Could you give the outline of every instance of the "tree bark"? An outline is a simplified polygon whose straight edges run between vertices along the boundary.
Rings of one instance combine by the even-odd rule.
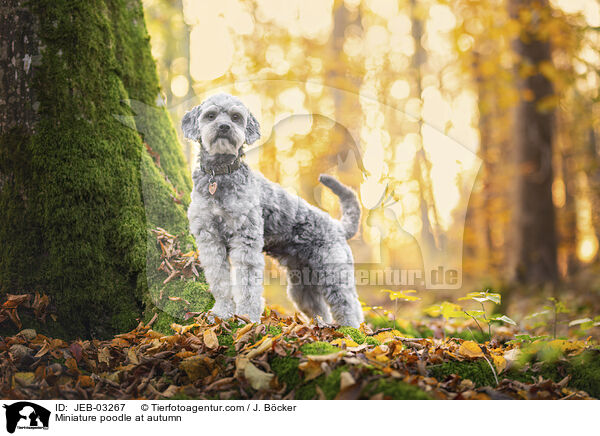
[[[151,53],[140,0],[99,0],[87,2],[60,0],[0,0],[0,222],[0,292],[14,294],[40,292],[49,295],[56,321],[50,318],[38,329],[66,337],[105,337],[134,327],[148,304],[149,277],[154,277],[157,258],[148,229],[160,225],[173,233],[186,233],[185,207],[191,184],[175,131],[164,108],[155,106],[159,90],[155,64]],[[183,204],[173,202],[178,193],[182,196]]]
[[[520,36],[514,43],[515,52],[519,57],[516,74],[521,97],[516,110],[514,137],[516,165],[517,171],[516,177],[514,239],[515,257],[512,268],[513,278],[516,282],[531,285],[540,285],[556,282],[558,278],[557,267],[557,246],[555,230],[555,212],[552,197],[553,170],[552,165],[553,139],[553,109],[540,110],[539,103],[553,95],[553,85],[537,68],[544,62],[552,62],[550,42],[541,37],[538,28],[540,24],[539,9],[549,8],[547,0],[509,0],[509,6],[512,17],[518,19],[521,12],[525,11],[533,17],[528,23],[523,24]],[[535,72],[523,78],[521,68],[525,65],[534,66]]]

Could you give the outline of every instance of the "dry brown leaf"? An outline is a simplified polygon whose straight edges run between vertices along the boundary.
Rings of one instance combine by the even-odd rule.
[[[265,390],[269,389],[274,379],[275,375],[267,373],[257,368],[252,362],[248,362],[245,366],[244,371],[244,376],[250,384],[252,388],[258,391]]]
[[[203,340],[206,347],[210,349],[215,349],[219,347],[218,337],[217,336],[213,329],[211,328],[212,329],[208,329],[203,332]]]
[[[193,382],[201,378],[207,377],[211,372],[212,366],[212,362],[210,359],[203,356],[194,356],[183,360],[179,365],[180,368],[183,369],[190,379]]]
[[[356,382],[352,375],[349,372],[345,371],[340,374],[340,390],[344,390],[353,385],[357,383]]]

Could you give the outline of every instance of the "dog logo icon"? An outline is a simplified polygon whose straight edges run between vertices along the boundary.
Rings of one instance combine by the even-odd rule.
[[[21,401],[8,405],[4,405],[6,416],[6,428],[9,433],[14,433],[16,428],[23,429],[48,429],[51,412],[45,408],[34,403],[25,401]]]

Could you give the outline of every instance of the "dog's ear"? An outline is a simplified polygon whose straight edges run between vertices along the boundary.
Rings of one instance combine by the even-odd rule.
[[[245,142],[249,145],[253,143],[260,138],[260,126],[253,114],[249,112],[246,126],[245,137]]]
[[[194,140],[197,140],[199,136],[198,127],[198,119],[201,112],[201,106],[203,105],[198,105],[186,113],[183,117],[181,123],[182,130],[184,134],[184,137]]]

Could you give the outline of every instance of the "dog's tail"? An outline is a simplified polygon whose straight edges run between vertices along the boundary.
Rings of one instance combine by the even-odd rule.
[[[345,232],[346,239],[349,239],[357,233],[360,221],[360,205],[356,195],[353,190],[344,185],[332,176],[321,174],[319,180],[322,184],[326,186],[338,196],[340,200],[342,208],[342,216],[341,223]]]

